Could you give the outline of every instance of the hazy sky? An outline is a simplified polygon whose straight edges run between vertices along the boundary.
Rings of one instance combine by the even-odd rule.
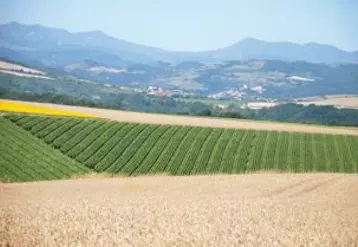
[[[215,0],[95,0],[0,0],[0,23],[15,21],[28,24],[40,24],[52,27],[64,28],[71,31],[101,30],[114,37],[142,44],[173,50],[189,50],[194,51],[220,48],[231,44],[246,37],[252,37],[269,41],[290,41],[300,43],[315,42],[334,45],[345,50],[358,50],[358,0]]]

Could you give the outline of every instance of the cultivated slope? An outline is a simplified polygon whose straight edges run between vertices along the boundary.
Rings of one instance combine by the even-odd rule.
[[[298,172],[320,171],[325,172],[358,172],[358,138],[354,136],[324,135],[318,134],[249,130],[242,130],[181,126],[128,123],[105,120],[93,120],[74,118],[68,118],[10,115],[9,119],[75,160],[98,172],[118,173],[128,175],[134,175],[156,173],[165,173],[176,175],[254,172],[260,170],[276,170]]]
[[[20,128],[3,117],[0,117],[0,180],[5,181],[24,181],[47,180],[65,178],[69,178],[75,174],[79,174],[90,171],[89,169],[64,155],[60,152],[47,145],[41,140]]]

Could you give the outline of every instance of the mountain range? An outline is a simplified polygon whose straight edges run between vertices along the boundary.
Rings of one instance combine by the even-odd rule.
[[[267,42],[251,38],[244,39],[230,46],[220,49],[201,52],[178,52],[137,44],[112,37],[100,31],[79,32],[73,33],[64,29],[52,28],[39,25],[26,25],[15,22],[0,24],[0,58],[5,58],[38,66],[42,65],[47,67],[60,68],[83,61],[91,61],[111,67],[121,68],[136,64],[158,64],[158,62],[175,63],[186,61],[194,61],[204,63],[217,63],[230,60],[244,60],[255,59],[297,61],[305,61],[313,63],[337,64],[344,63],[358,63],[358,52],[347,52],[330,45],[324,45],[316,43],[308,43],[303,45],[286,42]]]

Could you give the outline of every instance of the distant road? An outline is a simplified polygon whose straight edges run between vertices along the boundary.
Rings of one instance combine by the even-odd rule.
[[[21,102],[33,105],[40,105],[54,108],[64,110],[87,114],[88,115],[120,121],[156,124],[186,125],[191,126],[216,127],[224,128],[245,129],[270,130],[276,131],[297,132],[331,134],[354,135],[358,135],[358,128],[352,127],[332,127],[316,125],[311,125],[273,122],[238,119],[230,119],[210,118],[186,116],[182,116],[159,114],[134,112],[117,110],[113,110],[75,106],[71,106],[46,103],[27,102],[21,101]]]

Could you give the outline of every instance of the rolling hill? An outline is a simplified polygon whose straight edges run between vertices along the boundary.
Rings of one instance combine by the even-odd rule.
[[[16,181],[16,167],[23,165],[33,177],[21,177],[22,180],[40,180],[45,179],[67,177],[76,172],[105,172],[111,174],[136,175],[166,173],[173,175],[185,175],[227,173],[249,173],[264,170],[270,170],[292,172],[331,172],[354,173],[358,172],[358,139],[354,136],[329,135],[305,133],[247,130],[182,126],[143,124],[87,119],[17,115],[7,115],[1,118],[1,132],[9,138],[1,141],[5,152],[1,152],[0,156],[2,163],[0,176],[11,181]],[[53,177],[38,174],[41,170],[27,168],[40,165],[46,169],[52,169]],[[17,138],[29,140],[18,144]],[[42,159],[35,159],[41,153],[43,154]],[[22,155],[18,155],[14,150],[20,150]],[[11,173],[3,169],[15,169]],[[53,159],[51,164],[45,163]],[[10,144],[9,148],[4,146]]]

